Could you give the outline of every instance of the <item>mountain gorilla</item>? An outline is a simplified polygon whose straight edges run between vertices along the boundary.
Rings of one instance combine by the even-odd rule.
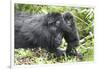
[[[57,48],[60,46],[63,36],[68,44],[68,46],[66,50],[66,54],[70,55],[72,54],[77,55],[77,52],[73,52],[73,48],[75,51],[75,47],[78,46],[79,42],[79,38],[76,26],[72,14],[68,13],[63,14],[63,15],[59,13],[56,13],[52,12],[54,13],[42,14],[31,14],[20,12],[15,12],[15,26],[14,24],[15,28],[15,48],[34,48],[39,47],[44,48],[48,51],[50,52],[54,52],[57,56],[60,56],[64,54],[64,51],[63,51]]]
[[[78,56],[81,60],[82,58],[82,54],[78,53],[75,48],[79,45],[79,39],[80,41],[79,36],[79,34],[77,30],[77,29],[74,18],[72,14],[68,12],[68,13],[63,14],[64,19],[67,24],[72,30],[69,32],[65,32],[64,31],[63,36],[68,44],[68,46],[66,50],[66,54],[69,55],[73,55]],[[71,34],[71,32],[72,32],[72,33]]]

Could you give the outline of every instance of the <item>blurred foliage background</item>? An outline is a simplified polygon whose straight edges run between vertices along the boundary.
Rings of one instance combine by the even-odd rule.
[[[45,5],[41,5],[25,4],[15,4],[15,8],[14,6],[15,11],[20,11],[30,13],[37,14],[44,13],[46,14],[50,12],[60,12],[58,13],[70,12],[74,15],[77,25],[80,36],[80,45],[81,46],[77,47],[77,50],[83,54],[83,58],[84,59],[80,60],[76,57],[69,56],[65,57],[67,56],[60,57],[58,58],[53,55],[55,54],[49,53],[45,53],[47,52],[43,49],[38,48],[40,49],[37,50],[33,49],[15,49],[14,60],[15,64],[21,65],[22,64],[44,64],[63,63],[72,62],[93,61],[94,59],[94,8],[90,7],[79,7],[63,6],[57,6]],[[63,49],[66,45],[65,41],[64,40],[63,38],[61,46]]]

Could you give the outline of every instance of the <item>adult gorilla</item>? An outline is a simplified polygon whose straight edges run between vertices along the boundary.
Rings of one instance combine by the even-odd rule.
[[[69,17],[70,17],[69,13],[67,13],[63,15],[59,13],[55,13],[41,14],[31,14],[20,12],[15,12],[15,48],[32,48],[41,47],[46,49],[47,51],[52,52],[53,52],[58,56],[62,55],[64,52],[58,49],[59,45],[60,46],[63,36],[68,43],[68,46],[66,52],[66,53],[70,53],[74,47],[78,44],[78,40],[79,41],[76,27],[73,25],[76,24],[72,21],[69,21],[66,19],[70,19]],[[70,22],[71,24],[69,27]],[[74,19],[71,18],[72,20]]]

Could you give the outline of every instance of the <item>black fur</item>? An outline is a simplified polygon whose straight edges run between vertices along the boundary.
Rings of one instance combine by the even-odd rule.
[[[82,54],[81,54],[78,52],[77,52],[75,48],[78,46],[79,46],[79,39],[80,41],[79,35],[76,24],[74,18],[72,14],[68,12],[68,13],[63,14],[64,19],[66,23],[72,30],[73,31],[68,32],[64,32],[63,35],[67,43],[68,43],[68,47],[66,49],[66,54],[69,55],[73,55],[78,56],[81,60],[82,58]]]
[[[70,51],[79,44],[79,38],[75,23],[73,17],[70,13],[66,13],[62,15],[63,14],[57,13],[41,14],[31,14],[19,12],[16,12],[15,15],[15,48],[32,48],[41,47],[46,49],[50,52],[55,52],[57,56],[58,55],[62,55],[63,53],[62,51],[57,48],[60,46],[63,36],[65,39],[67,43],[68,41],[68,46],[66,50],[66,53]]]

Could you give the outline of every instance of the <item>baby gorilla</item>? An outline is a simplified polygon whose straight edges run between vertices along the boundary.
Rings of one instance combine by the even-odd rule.
[[[15,48],[33,48],[40,47],[44,48],[48,51],[50,52],[54,52],[57,56],[59,56],[63,54],[63,51],[59,50],[58,47],[60,46],[63,36],[63,32],[65,35],[66,37],[67,35],[65,34],[69,33],[71,36],[71,34],[74,35],[72,31],[72,28],[69,26],[68,25],[66,21],[65,21],[63,16],[59,13],[55,13],[41,14],[31,14],[20,12],[15,12]],[[67,42],[67,38],[65,37],[66,39]],[[70,40],[69,38],[68,40]]]
[[[79,33],[78,33],[77,29],[74,18],[72,14],[68,12],[68,13],[63,14],[64,19],[66,23],[72,30],[73,31],[67,32],[63,32],[63,36],[68,44],[66,51],[67,56],[68,55],[71,55],[78,56],[78,58],[82,59],[82,54],[78,53],[75,48],[79,45],[79,39],[80,41],[79,37]]]

